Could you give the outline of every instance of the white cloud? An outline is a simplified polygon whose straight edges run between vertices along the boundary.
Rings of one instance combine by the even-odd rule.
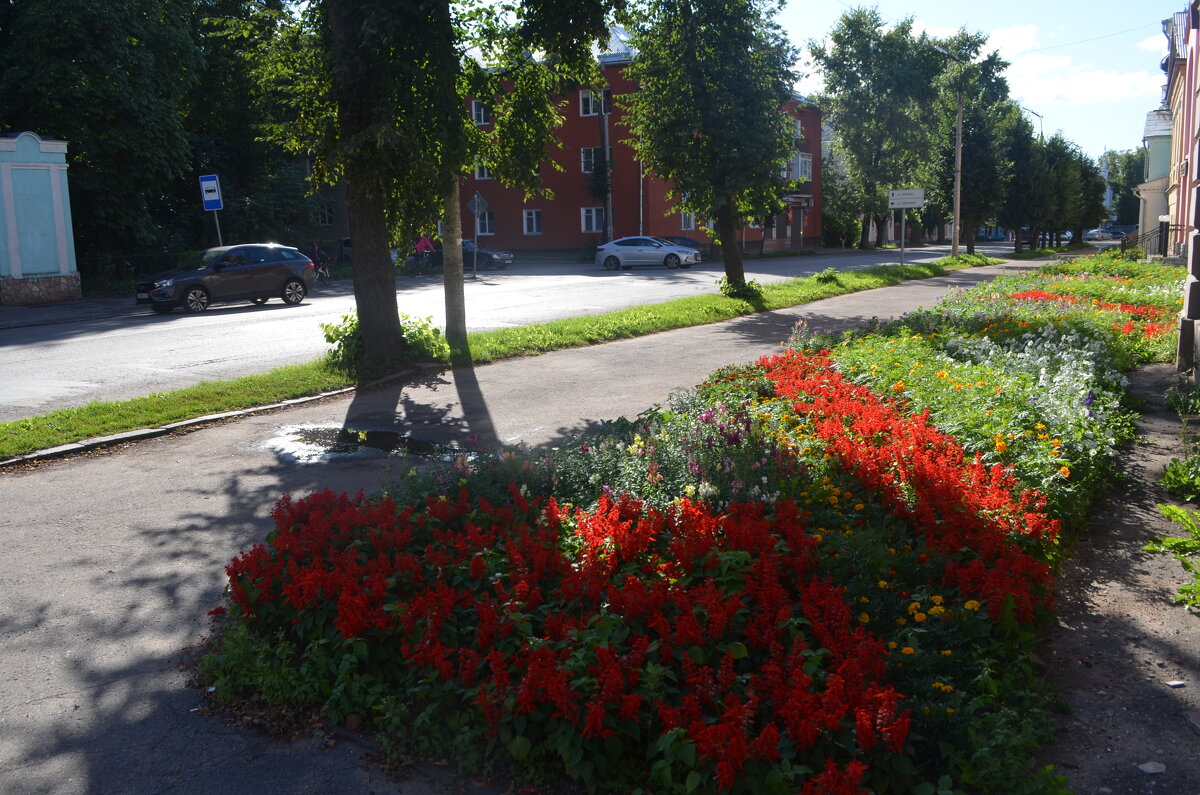
[[[1140,50],[1155,53],[1164,57],[1167,53],[1167,41],[1164,35],[1159,34],[1144,39],[1136,44],[1135,47]]]
[[[995,29],[989,35],[985,51],[999,50],[1002,57],[1010,61],[1022,52],[1037,49],[1039,45],[1038,30],[1037,25],[1027,24]]]
[[[1075,65],[1071,57],[1031,54],[1014,59],[1006,74],[1011,94],[1026,104],[1043,105],[1061,105],[1110,104],[1126,100],[1146,100],[1152,104],[1160,98],[1163,73],[1146,70],[1124,72],[1108,68]]]

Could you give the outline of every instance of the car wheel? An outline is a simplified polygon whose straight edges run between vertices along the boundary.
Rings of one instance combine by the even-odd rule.
[[[668,254],[663,263],[670,269],[675,269],[679,267],[680,263],[680,258],[675,254]]]
[[[251,303],[259,306],[263,305],[269,301],[269,296],[264,296],[251,299]]]
[[[294,305],[300,304],[306,296],[307,291],[303,283],[296,279],[291,279],[284,284],[281,293],[281,297],[285,304]]]
[[[152,311],[158,314],[169,314],[174,310],[174,306],[169,304],[165,305],[156,304],[151,306]]]
[[[193,286],[185,292],[182,304],[185,311],[191,313],[198,313],[206,311],[209,307],[210,303],[210,298],[209,294],[205,288],[198,286]]]
[[[620,267],[620,263],[617,257],[613,256],[608,256],[604,261],[604,267],[609,270],[616,270]]]

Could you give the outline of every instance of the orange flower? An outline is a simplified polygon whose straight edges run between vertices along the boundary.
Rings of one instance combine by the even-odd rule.
[[[1065,465],[1059,468],[1058,473],[1064,478],[1069,478],[1071,473],[1069,468]]]

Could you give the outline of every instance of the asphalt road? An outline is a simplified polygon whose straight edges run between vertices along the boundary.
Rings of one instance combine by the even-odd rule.
[[[303,304],[292,308],[275,301],[260,308],[246,303],[218,306],[201,315],[156,315],[126,299],[86,302],[89,312],[70,302],[47,308],[0,307],[0,422],[14,421],[60,408],[81,406],[93,401],[122,400],[210,381],[260,373],[282,365],[313,361],[328,349],[319,325],[336,321],[354,306],[351,283],[343,281],[315,290]],[[600,313],[694,295],[711,294],[724,269],[718,260],[685,270],[647,268],[610,272],[589,263],[519,263],[507,271],[482,271],[465,286],[469,330],[483,330]],[[764,283],[813,274],[825,269],[851,270],[899,260],[898,250],[876,252],[841,252],[803,257],[746,260],[747,277]],[[444,327],[444,300],[439,277],[401,278],[397,280],[398,305],[403,312]],[[950,246],[933,246],[906,252],[906,263],[925,262],[947,256]],[[1008,244],[980,247],[981,252],[1002,253],[1010,249]]]

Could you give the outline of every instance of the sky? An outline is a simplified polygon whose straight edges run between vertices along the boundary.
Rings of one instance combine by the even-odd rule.
[[[960,27],[989,36],[985,52],[997,50],[1010,65],[1006,71],[1011,97],[1026,109],[1035,131],[1043,130],[1047,138],[1059,131],[1094,159],[1107,150],[1128,150],[1140,146],[1147,113],[1160,105],[1165,77],[1160,64],[1168,49],[1161,22],[1187,7],[1187,0],[1089,0],[1003,0],[994,3],[975,0],[879,0],[859,3],[836,0],[789,0],[777,19],[796,46],[807,50],[808,41],[824,39],[843,13],[856,6],[876,7],[885,23],[893,24],[907,17],[914,18],[914,29],[938,38],[952,36]],[[810,71],[796,87],[803,94],[818,92],[822,85],[820,74]]]

